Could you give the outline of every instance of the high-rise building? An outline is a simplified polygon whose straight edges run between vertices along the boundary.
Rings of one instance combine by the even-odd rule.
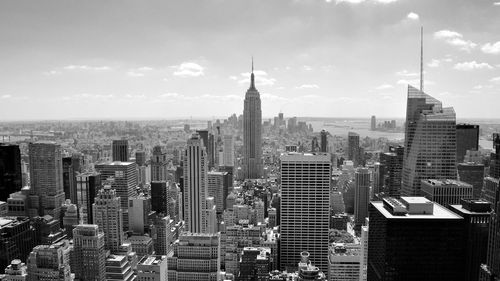
[[[405,148],[402,177],[402,194],[406,196],[418,196],[420,192],[420,184],[423,179],[439,178],[456,179],[456,120],[455,113],[452,107],[448,108],[443,108],[440,101],[409,85],[405,128]]]
[[[27,280],[27,267],[25,263],[24,263],[19,259],[14,259],[5,269],[5,275],[2,281],[23,281]]]
[[[151,236],[153,240],[154,248],[156,254],[161,255],[168,255],[172,250],[171,244],[173,243],[174,234],[171,230],[175,222],[168,216],[163,216],[157,215],[152,219],[153,223],[151,231]]]
[[[61,204],[65,201],[65,196],[63,188],[63,174],[62,163],[61,146],[54,143],[29,143],[30,177],[31,186],[30,193],[31,209],[30,216],[38,216],[51,215],[57,221],[60,217]]]
[[[124,162],[128,162],[129,160],[128,144],[128,140],[113,140],[112,145],[112,160],[113,162],[117,161]]]
[[[360,279],[361,250],[359,244],[339,243],[333,243],[329,249],[329,256],[328,271],[329,281],[359,281]]]
[[[117,195],[121,200],[121,207],[123,214],[123,221],[125,229],[128,229],[129,224],[128,221],[128,199],[133,196],[136,192],[137,184],[137,164],[134,162],[107,162],[109,163],[96,164],[95,168],[101,175],[101,180],[104,181],[110,179],[111,187],[116,190]]]
[[[374,131],[376,130],[377,126],[376,120],[376,116],[372,115],[374,116],[371,116],[371,130]]]
[[[220,247],[220,238],[218,234],[206,234],[185,232],[181,234],[175,243],[173,256],[169,256],[167,261],[168,269],[168,281],[199,280],[215,281],[219,280],[220,256],[219,257]]]
[[[30,220],[26,217],[0,217],[0,269],[3,270],[12,260],[17,259],[23,260],[25,261],[32,249],[36,245],[35,238],[35,232],[30,224]]]
[[[62,206],[62,223],[64,231],[68,239],[71,239],[73,234],[73,230],[75,226],[79,224],[78,213],[78,209],[76,205],[76,204],[71,203],[71,200],[67,199],[65,203]]]
[[[76,278],[82,281],[105,281],[105,263],[106,257],[104,232],[100,231],[98,225],[90,224],[79,224],[73,230],[73,253],[72,258],[76,259],[73,264],[75,268],[72,268]]]
[[[347,157],[349,161],[350,160],[354,162],[354,167],[357,167],[360,163],[360,153],[359,138],[359,134],[358,134],[354,132],[349,132],[348,135],[348,153]]]
[[[490,155],[490,176],[494,178],[500,178],[500,134],[498,133],[494,133],[492,139],[493,137],[493,150],[494,150]]]
[[[456,124],[456,143],[457,159],[457,163],[462,163],[467,150],[479,150],[479,125],[463,124]]]
[[[258,281],[265,280],[269,280],[270,264],[271,249],[263,247],[244,247],[241,254],[241,258],[239,261],[239,273],[236,280],[247,281],[251,281],[253,280]]]
[[[105,233],[105,248],[111,250],[112,253],[119,251],[124,240],[123,223],[123,216],[119,197],[115,189],[111,189],[111,186],[105,185],[98,193],[93,206],[94,224],[98,225],[101,230]]]
[[[260,95],[259,91],[255,88],[255,79],[253,71],[253,60],[252,63],[252,69],[250,86],[246,93],[244,102],[243,123],[243,166],[242,164],[243,174],[245,179],[256,179],[261,178],[263,172],[262,157],[262,116]]]
[[[402,172],[404,152],[404,147],[400,146],[396,147],[390,146],[389,148],[389,152],[383,153],[380,154],[380,163],[384,165],[384,192],[390,196],[395,197],[400,196],[401,190]]]
[[[479,280],[480,265],[486,263],[489,225],[490,221],[491,205],[489,202],[478,200],[462,200],[460,204],[454,205],[450,205],[449,209],[464,218],[464,226],[463,230],[464,235],[465,251],[464,255],[465,261],[465,280],[475,281]]]
[[[9,198],[9,194],[14,193],[21,190],[22,186],[21,158],[19,146],[12,144],[6,144],[0,143],[0,201],[5,201]]]
[[[289,268],[295,268],[298,261],[297,252],[304,251],[311,252],[312,260],[322,271],[326,272],[328,267],[329,211],[329,198],[331,171],[331,157],[328,153],[316,154],[304,154],[290,153],[281,155],[281,182],[282,186],[281,205],[281,246],[280,257],[281,269]]]
[[[136,281],[167,281],[168,272],[167,261],[167,256],[157,255],[145,255],[139,262],[137,266],[137,274]]]
[[[74,169],[72,157],[63,157],[62,159],[63,171],[63,188],[65,195],[65,199],[69,199],[73,202],[77,202],[76,179],[76,172],[78,172]]]
[[[450,205],[456,205],[461,203],[461,199],[473,199],[473,188],[470,184],[456,180],[452,180],[448,179],[444,180],[432,179],[428,179],[426,180],[422,180],[421,185],[421,195],[425,197],[430,200],[447,207]]]
[[[123,254],[118,255],[112,254],[107,257],[105,262],[106,272],[106,281],[133,281],[136,279],[136,275],[134,273],[133,265],[129,259],[128,255],[121,255]]]
[[[160,146],[154,146],[153,151],[151,159],[151,181],[166,181],[167,179],[167,168],[168,162],[167,153],[163,151],[162,147]]]
[[[363,224],[368,216],[368,205],[370,201],[370,171],[366,168],[358,168],[355,173],[355,198],[354,203],[355,228],[359,229]]]
[[[370,203],[368,250],[368,281],[387,280],[463,280],[464,272],[463,264],[464,258],[463,228],[464,222],[463,218],[438,204],[421,197],[402,197],[398,199],[387,197],[381,201],[374,201]]]
[[[327,152],[328,147],[327,132],[324,130],[323,129],[320,133],[320,152]]]
[[[485,177],[483,183],[483,187],[481,195],[481,199],[485,200],[495,206],[497,201],[500,199],[496,196],[498,196],[500,185],[499,179],[497,178],[489,177]]]
[[[158,213],[168,214],[168,203],[170,198],[169,193],[169,191],[168,182],[164,181],[152,181],[151,184],[151,204],[152,210],[157,212]]]
[[[145,165],[146,161],[146,152],[144,151],[136,151],[135,156],[135,161],[138,166],[142,166]]]
[[[81,174],[79,172],[76,177],[76,187],[77,199],[76,203],[78,207],[82,223],[87,224],[93,224],[93,213],[92,206],[97,193],[101,186],[101,174],[94,172],[86,172]]]
[[[141,193],[129,198],[128,212],[129,218],[129,230],[136,235],[144,235],[145,231],[149,229],[149,218],[152,214],[151,213],[152,209],[151,202],[151,197],[147,194]]]
[[[360,270],[359,277],[360,275],[359,281],[367,281],[368,256],[368,251],[369,223],[369,219],[367,219],[365,224],[361,228],[361,237],[360,241],[361,249]]]
[[[33,250],[30,254],[27,261],[28,271],[28,280],[33,281],[72,281],[72,279],[69,257],[70,248],[68,240],[64,240],[50,245],[39,245],[33,248]]]
[[[208,192],[207,188],[208,182],[207,169],[208,171],[206,150],[199,135],[195,134],[188,140],[183,162],[184,164],[184,186],[183,199],[186,229],[188,232],[199,233],[204,232],[203,226],[205,219],[206,200]]]
[[[250,225],[233,225],[231,226],[226,226],[226,233],[225,242],[223,246],[225,247],[225,252],[223,263],[227,273],[233,274],[237,276],[239,269],[239,261],[244,247],[256,247],[261,246],[262,232],[260,226]]]
[[[226,207],[226,199],[228,195],[229,190],[228,173],[226,172],[218,172],[212,171],[208,173],[208,196],[214,196],[217,213],[220,216]]]
[[[473,199],[479,199],[481,195],[483,185],[484,175],[484,164],[474,163],[457,163],[458,178],[460,181],[465,182],[473,186]]]
[[[234,165],[234,153],[235,155],[234,146],[234,137],[231,135],[224,135],[223,142],[223,166],[229,167],[233,167]]]

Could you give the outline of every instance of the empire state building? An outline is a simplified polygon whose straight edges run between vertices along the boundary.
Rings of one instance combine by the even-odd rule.
[[[245,179],[254,179],[261,178],[263,170],[262,161],[262,116],[260,95],[258,91],[255,87],[255,79],[253,71],[253,59],[252,61],[252,69],[250,86],[246,93],[244,102],[243,123],[243,139],[244,143],[243,148],[243,173]]]

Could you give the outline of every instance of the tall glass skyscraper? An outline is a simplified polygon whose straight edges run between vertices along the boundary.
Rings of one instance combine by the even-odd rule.
[[[433,178],[438,179],[456,179],[456,117],[453,107],[443,108],[440,101],[409,85],[408,86],[408,92],[407,109],[405,131],[405,149],[403,165],[402,184],[402,195],[413,196],[420,194],[420,181],[423,179],[429,179]]]
[[[255,87],[255,80],[253,70],[253,61],[252,63],[251,84],[246,93],[244,102],[243,123],[243,170],[244,178],[254,179],[261,178],[263,170],[262,159],[262,116],[260,94]]]

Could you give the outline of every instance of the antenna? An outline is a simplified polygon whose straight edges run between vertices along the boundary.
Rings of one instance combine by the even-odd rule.
[[[252,58],[252,74],[254,72],[254,68],[253,55]]]
[[[421,26],[421,50],[420,67],[420,90],[422,93],[424,89],[423,80],[423,26]]]

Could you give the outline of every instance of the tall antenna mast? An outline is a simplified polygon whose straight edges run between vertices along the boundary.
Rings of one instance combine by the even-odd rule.
[[[421,26],[421,50],[420,67],[420,90],[422,93],[424,89],[423,80],[423,26]]]

